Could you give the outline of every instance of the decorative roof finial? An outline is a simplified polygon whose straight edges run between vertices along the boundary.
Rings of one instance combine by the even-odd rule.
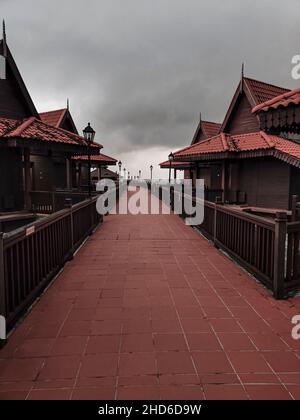
[[[69,98],[67,98],[67,110],[69,110]]]
[[[3,18],[3,55],[6,59],[7,55],[7,51],[6,34],[6,30],[5,21]]]
[[[240,88],[240,92],[244,91],[243,90],[244,84],[244,62],[242,62],[241,73],[241,77]]]
[[[202,121],[202,113],[200,111],[200,125]]]

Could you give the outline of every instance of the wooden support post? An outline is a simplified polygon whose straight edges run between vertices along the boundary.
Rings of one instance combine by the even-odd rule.
[[[4,325],[6,321],[5,320],[7,314],[6,311],[6,291],[5,282],[4,261],[4,247],[3,234],[1,231],[0,236],[0,316],[4,317],[0,319],[0,328],[4,326],[6,331],[6,326]],[[6,343],[6,339],[1,337],[0,342],[0,348]]]
[[[72,169],[71,160],[68,158],[66,158],[66,184],[67,190],[71,190],[72,188],[72,178],[71,167]]]
[[[25,208],[27,211],[31,211],[31,201],[30,190],[31,186],[30,173],[30,150],[28,149],[24,149],[23,155],[24,159],[24,200]]]
[[[292,214],[291,221],[296,221],[297,219],[297,209],[298,195],[292,195],[292,199],[291,208]]]
[[[227,199],[226,188],[226,170],[227,164],[226,166],[226,161],[223,161],[222,166],[222,173],[221,184],[221,188],[223,191],[223,195],[222,199],[224,203],[225,203]]]
[[[273,290],[273,294],[276,299],[282,299],[284,296],[284,287],[285,267],[286,245],[287,223],[287,212],[277,212],[275,220],[275,229],[274,252],[274,273]]]

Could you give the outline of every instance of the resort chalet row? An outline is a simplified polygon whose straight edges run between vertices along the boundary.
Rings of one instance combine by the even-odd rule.
[[[68,106],[64,109],[41,113],[37,111],[6,42],[5,26],[3,32],[3,38],[0,42],[0,158],[1,175],[0,180],[0,212],[12,212],[23,210],[50,213],[63,207],[63,197],[71,197],[73,203],[83,200],[87,196],[89,175],[88,162],[88,155],[90,155],[91,168],[95,169],[92,174],[92,181],[97,181],[101,175],[101,170],[106,169],[108,165],[116,165],[117,160],[101,153],[102,145],[93,141],[88,143],[84,137],[79,135]],[[109,171],[113,175],[117,175]]]
[[[190,146],[174,153],[174,160],[161,163],[161,168],[174,169],[175,175],[177,170],[185,170],[185,178],[192,179],[194,184],[196,178],[204,179],[206,200],[214,202],[217,198],[225,203],[251,206],[260,208],[279,209],[289,210],[292,205],[292,197],[300,193],[300,88],[291,90],[249,78],[242,74],[241,78],[223,122],[219,124],[202,120],[201,118]]]

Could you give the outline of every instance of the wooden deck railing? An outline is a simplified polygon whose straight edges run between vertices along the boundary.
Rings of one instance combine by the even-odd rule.
[[[61,210],[65,208],[66,200],[69,200],[73,205],[83,201],[88,198],[88,194],[84,192],[62,191],[33,191],[30,193],[31,199],[31,211],[36,213],[45,214],[50,214]]]
[[[74,252],[87,236],[91,234],[97,225],[101,222],[102,218],[96,211],[96,197],[82,202],[47,217],[37,222],[28,228],[11,234],[0,234],[0,315],[5,316],[8,329],[12,328],[21,315],[32,303],[60,270],[67,261],[72,258]]]
[[[290,293],[300,290],[300,221],[294,222],[288,222],[287,212],[277,212],[275,219],[268,219],[241,211],[221,204],[204,201],[204,222],[196,227],[218,247],[222,249],[265,284],[272,291],[275,298],[280,299],[285,297]],[[178,196],[171,198],[172,207],[175,200],[183,200]],[[183,197],[190,199],[187,195]]]

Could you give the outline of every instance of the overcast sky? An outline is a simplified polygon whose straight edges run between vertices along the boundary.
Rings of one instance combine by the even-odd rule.
[[[247,76],[291,88],[296,87],[298,83],[291,78],[291,60],[293,55],[300,54],[300,5],[298,0],[173,0],[0,0],[0,13],[6,21],[8,43],[38,111],[65,107],[67,98],[76,124],[80,131],[89,120],[97,133],[97,140],[104,145],[103,152],[122,160],[133,176],[142,168],[144,176],[149,176],[149,165],[154,164],[154,175],[158,177],[167,173],[158,171],[158,163],[166,158],[169,152],[189,144],[198,122],[200,111],[205,119],[221,123],[240,77],[241,62],[245,61],[245,72]]]

